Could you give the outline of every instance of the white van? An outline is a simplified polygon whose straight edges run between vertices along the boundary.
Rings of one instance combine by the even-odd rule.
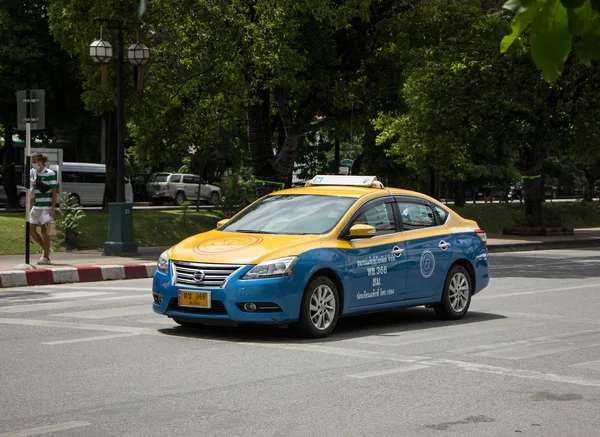
[[[106,166],[104,164],[69,162],[63,162],[62,166],[50,165],[50,169],[54,170],[57,174],[57,179],[60,191],[71,193],[71,197],[79,204],[83,206],[87,206],[102,205],[106,179]],[[133,193],[130,181],[126,179],[125,188],[125,201],[129,203],[133,203]]]

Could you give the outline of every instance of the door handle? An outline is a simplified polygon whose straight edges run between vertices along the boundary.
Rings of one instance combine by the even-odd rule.
[[[391,251],[394,256],[397,257],[401,256],[404,252],[405,250],[397,246],[395,246]]]
[[[442,240],[438,245],[439,248],[444,251],[448,249],[451,245],[451,244],[446,242]]]

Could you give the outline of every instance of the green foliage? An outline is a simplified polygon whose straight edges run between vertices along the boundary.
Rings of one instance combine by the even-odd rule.
[[[250,172],[245,169],[240,172],[231,172],[227,177],[225,183],[220,184],[222,191],[222,197],[217,207],[227,218],[231,217],[256,199],[255,187],[253,182],[254,180]]]
[[[192,202],[188,200],[185,200],[179,207],[180,212],[182,216],[182,222],[184,229],[186,226],[186,220],[190,206],[192,206]]]
[[[85,214],[81,205],[74,202],[69,193],[61,192],[58,196],[57,200],[59,204],[58,209],[58,214],[56,218],[56,223],[59,229],[64,232],[65,244],[69,249],[75,247],[76,237],[81,234],[81,224],[85,217]]]
[[[598,2],[594,0],[510,0],[503,6],[515,13],[512,25],[512,32],[503,38],[501,44],[501,52],[505,53],[526,30],[530,28],[531,53],[536,66],[541,70],[544,78],[550,82],[556,81],[563,71],[564,65],[572,49],[572,43],[575,39],[575,48],[580,60],[589,66],[592,59],[600,59],[600,15],[597,6]]]

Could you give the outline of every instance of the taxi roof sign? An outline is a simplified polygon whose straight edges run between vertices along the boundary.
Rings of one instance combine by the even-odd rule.
[[[317,175],[308,183],[311,185],[325,185],[348,186],[377,187],[381,187],[381,182],[377,183],[377,176],[360,176],[352,175],[354,176],[336,175]]]

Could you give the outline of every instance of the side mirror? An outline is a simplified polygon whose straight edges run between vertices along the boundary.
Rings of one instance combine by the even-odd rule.
[[[226,224],[226,223],[230,221],[230,218],[225,218],[227,219],[223,219],[219,221],[218,220],[217,227],[218,228],[219,228]]]
[[[372,237],[376,234],[376,230],[373,226],[364,224],[354,224],[350,229],[350,238],[368,238]]]

